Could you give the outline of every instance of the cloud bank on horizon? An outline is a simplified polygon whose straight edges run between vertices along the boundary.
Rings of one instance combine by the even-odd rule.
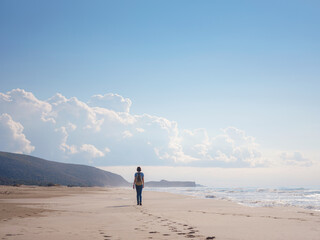
[[[39,100],[33,93],[20,89],[14,89],[6,93],[0,93],[0,150],[5,151],[28,154],[56,161],[74,163],[89,164],[97,166],[141,165],[158,166],[194,166],[227,167],[254,167],[284,165],[311,166],[313,161],[305,157],[299,152],[280,152],[272,159],[265,157],[254,137],[247,135],[245,131],[230,126],[222,129],[220,134],[215,136],[209,136],[207,130],[202,128],[191,130],[179,129],[178,123],[159,116],[153,116],[148,114],[136,115],[130,113],[132,101],[117,94],[110,93],[103,95],[94,95],[86,104],[75,97],[67,98],[59,93],[47,100]]]

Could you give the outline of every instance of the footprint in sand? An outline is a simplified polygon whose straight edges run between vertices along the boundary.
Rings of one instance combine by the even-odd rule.
[[[156,221],[157,222],[162,223],[161,226],[166,227],[171,231],[170,232],[174,233],[180,236],[183,236],[190,239],[200,238],[204,239],[204,236],[202,235],[196,234],[200,232],[195,228],[197,227],[193,227],[187,224],[181,223],[174,221],[169,220],[169,219],[154,215],[147,212],[143,213],[145,214],[154,217]],[[205,238],[205,240],[215,239],[215,237],[210,237]],[[158,233],[160,232],[152,231],[148,233],[152,234]],[[170,234],[161,234],[164,236],[170,236]]]
[[[195,238],[197,236],[193,235],[187,235],[184,237],[189,238]]]
[[[11,236],[15,236],[24,235],[22,234],[7,234],[4,236],[8,236],[6,237]]]
[[[206,240],[215,239],[215,236],[211,236],[213,237],[207,237]]]
[[[112,236],[106,235],[103,234],[105,234],[104,231],[100,230],[99,231],[100,235],[104,235],[103,236],[104,238],[104,240],[110,240]]]

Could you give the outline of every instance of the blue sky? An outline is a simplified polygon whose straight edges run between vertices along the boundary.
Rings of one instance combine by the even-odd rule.
[[[204,129],[211,140],[226,134],[228,128],[232,127],[240,131],[243,136],[254,138],[262,157],[270,161],[280,156],[286,160],[301,156],[311,162],[320,162],[319,144],[320,120],[319,104],[320,100],[320,30],[319,1],[38,1],[11,1],[1,0],[0,5],[0,82],[0,92],[13,98],[14,93],[6,94],[17,87],[32,94],[40,101],[45,101],[60,92],[67,100],[73,97],[84,103],[88,103],[93,95],[113,93],[131,101],[130,114],[140,116],[146,114],[163,118],[178,124],[179,134],[184,130]],[[11,112],[2,110],[0,114],[8,114],[13,122],[21,124],[24,128],[22,133],[35,149],[29,153],[54,159],[54,155],[47,156],[37,148],[35,133],[22,117],[16,116],[10,105]],[[195,146],[188,142],[183,148],[184,155]],[[7,115],[2,120],[8,125],[10,120]],[[107,160],[106,165],[118,165]],[[92,163],[104,165],[102,160]],[[89,145],[97,147],[92,141]],[[109,146],[110,154],[114,151]],[[120,164],[127,164],[124,159]],[[170,161],[163,162],[170,165]]]

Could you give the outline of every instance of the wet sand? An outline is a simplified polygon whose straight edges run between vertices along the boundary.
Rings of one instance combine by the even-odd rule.
[[[115,240],[144,239],[197,239],[201,240],[210,239],[247,239],[251,240],[278,239],[309,239],[320,240],[320,213],[303,209],[287,207],[277,208],[254,208],[242,206],[231,202],[212,199],[198,199],[191,197],[165,193],[143,191],[143,206],[136,206],[134,189],[88,188],[48,187],[12,187],[0,186],[0,239],[16,239],[33,240],[68,239],[72,240],[87,239]]]

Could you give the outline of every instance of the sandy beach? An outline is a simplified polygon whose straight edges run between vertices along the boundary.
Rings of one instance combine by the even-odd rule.
[[[192,197],[165,193],[143,191],[143,206],[136,206],[134,189],[88,188],[46,187],[21,186],[17,187],[0,186],[0,239],[9,239],[38,240],[43,239],[49,240],[64,239],[76,240],[83,239],[119,240],[124,239],[197,239],[201,240],[208,239],[240,240],[279,239],[307,239],[320,240],[320,213],[303,209],[287,207],[277,208],[255,208],[243,206],[232,202],[212,199],[197,199]]]

